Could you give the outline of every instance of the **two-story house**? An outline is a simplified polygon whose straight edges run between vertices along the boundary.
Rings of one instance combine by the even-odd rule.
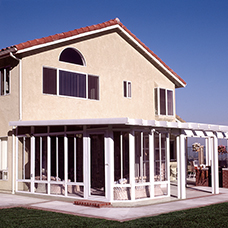
[[[186,83],[118,20],[114,19],[107,22],[25,42],[0,50],[0,186],[0,191],[50,195],[86,199],[97,199],[111,202],[118,201],[125,201],[146,200],[158,197],[170,197],[170,151],[176,154],[178,171],[178,198],[186,198],[185,181],[185,139],[194,135],[196,130],[204,133],[210,145],[208,149],[208,160],[216,161],[217,131],[225,138],[228,127],[183,123],[176,120],[175,88],[185,87]],[[213,192],[218,194],[217,164],[212,162],[213,178]]]

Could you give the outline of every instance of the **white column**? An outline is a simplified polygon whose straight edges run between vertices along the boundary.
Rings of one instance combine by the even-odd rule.
[[[13,131],[12,138],[12,194],[15,194],[15,135],[14,131],[15,133],[14,126],[12,130]],[[8,150],[8,148],[6,149]],[[6,152],[8,153],[8,151]]]
[[[47,191],[49,195],[50,193],[50,184],[51,168],[51,140],[50,136],[47,136],[47,174],[48,186]],[[49,131],[48,129],[48,134],[49,132]],[[49,129],[49,127],[47,128]]]
[[[130,163],[129,161],[130,168],[129,166],[130,170],[128,171],[130,171],[129,175],[131,187],[131,200],[134,201],[135,199],[135,139],[134,130],[131,130],[130,134],[129,135],[129,159]]]
[[[83,173],[84,191],[84,198],[87,200],[90,194],[90,168],[91,170],[90,163],[90,139],[88,134],[86,130],[86,126],[84,126],[83,129],[83,164]]]
[[[212,194],[219,194],[219,178],[218,161],[218,139],[215,135],[212,139],[213,141],[212,159],[211,173],[212,183]]]
[[[30,166],[31,164],[30,169],[31,174],[30,172],[31,187],[30,185],[31,189],[31,193],[34,193],[34,187],[35,171],[35,164],[34,166],[35,162],[35,137],[33,136],[31,136],[30,141],[31,145],[30,146],[31,159]]]
[[[66,134],[65,133],[64,140],[64,171],[65,187],[65,196],[67,196],[68,188],[67,190],[68,176],[68,139]]]
[[[106,198],[107,198],[109,202],[113,202],[113,196],[114,178],[114,141],[112,128],[113,127],[109,126],[105,136],[105,180]]]
[[[186,182],[186,160],[185,143],[185,138],[184,134],[180,134],[176,139],[177,151],[177,158],[178,176],[178,198],[181,199],[186,199],[186,186],[185,188]]]
[[[154,198],[154,131],[153,129],[149,135],[149,156],[150,172],[150,198]]]

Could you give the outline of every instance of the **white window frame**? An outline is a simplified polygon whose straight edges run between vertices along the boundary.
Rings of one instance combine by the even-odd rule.
[[[42,93],[43,95],[47,95],[63,97],[79,99],[89,100],[98,101],[100,100],[100,77],[98,75],[90,74],[82,72],[75,71],[63,69],[61,68],[56,68],[47,66],[43,66],[42,70],[43,69],[46,68],[56,70],[56,86],[57,86],[56,90],[56,94],[52,94],[44,93],[43,90],[43,72],[42,75]],[[74,96],[60,95],[59,92],[59,73],[61,70],[64,71],[79,74],[85,75],[86,79],[86,97],[78,97]],[[98,99],[90,99],[89,97],[88,84],[89,76],[96,77],[98,78]]]
[[[1,138],[0,139],[0,163],[1,161],[0,168],[0,174],[1,172],[0,178],[1,178],[0,180],[8,180],[8,139],[7,137],[3,137]],[[5,147],[4,151],[2,150],[3,148],[2,143],[3,145],[3,141],[4,139]]]
[[[0,93],[0,97],[1,96],[5,96],[10,94],[10,80],[11,82],[10,77],[10,67],[4,67],[6,68],[1,68],[0,71],[0,90],[1,88],[2,84],[1,86],[2,81],[1,80],[1,75],[3,71],[3,78],[4,76],[3,80],[4,86],[3,84],[4,88],[4,91],[2,95],[1,95],[1,91]],[[7,82],[6,77],[8,71],[9,76],[9,80],[8,85],[7,84]],[[8,93],[7,90],[7,86],[8,86]]]
[[[123,81],[123,96],[126,98],[131,98],[132,96],[132,90],[131,81],[125,81],[127,80]],[[125,94],[125,89],[126,91],[126,97]]]
[[[173,117],[175,115],[174,106],[174,90],[170,89],[168,89],[160,87],[157,87],[154,89],[154,99],[156,99],[156,95],[155,97],[156,94],[157,96],[157,101],[153,102],[156,104],[154,106],[155,110],[155,114],[161,116],[169,116]],[[166,105],[166,112],[165,110],[166,114],[165,115],[160,113],[160,89],[164,89],[165,91],[165,98],[166,102],[165,107]],[[173,95],[172,105],[173,109],[173,114],[171,115],[168,114],[168,91],[172,91]],[[157,90],[157,94],[156,93],[156,88]],[[157,108],[156,106],[157,103]]]

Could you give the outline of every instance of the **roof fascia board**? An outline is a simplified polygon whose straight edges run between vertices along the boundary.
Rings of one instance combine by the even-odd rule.
[[[95,34],[104,32],[106,31],[115,29],[120,27],[117,23],[116,25],[108,26],[110,27],[105,27],[100,29],[87,32],[78,34],[73,36],[61,39],[60,39],[46,43],[37,45],[27,48],[23,49],[18,51],[17,54],[21,54],[27,52],[42,48],[53,45],[69,41],[80,38]]]

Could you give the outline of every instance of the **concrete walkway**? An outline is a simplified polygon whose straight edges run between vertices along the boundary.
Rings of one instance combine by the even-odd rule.
[[[0,208],[19,207],[24,207],[64,213],[82,216],[89,217],[99,218],[111,220],[124,221],[135,219],[142,217],[154,216],[160,214],[181,210],[200,207],[223,202],[228,202],[228,189],[220,188],[220,194],[216,195],[208,194],[201,195],[194,198],[183,200],[172,200],[168,202],[156,201],[155,200],[155,204],[141,206],[131,205],[131,207],[122,207],[98,208],[74,205],[72,200],[67,199],[67,201],[62,199],[56,198],[47,198],[35,196],[20,195],[16,194],[15,195],[3,193],[0,193]],[[200,192],[202,192],[206,189],[202,188]]]

